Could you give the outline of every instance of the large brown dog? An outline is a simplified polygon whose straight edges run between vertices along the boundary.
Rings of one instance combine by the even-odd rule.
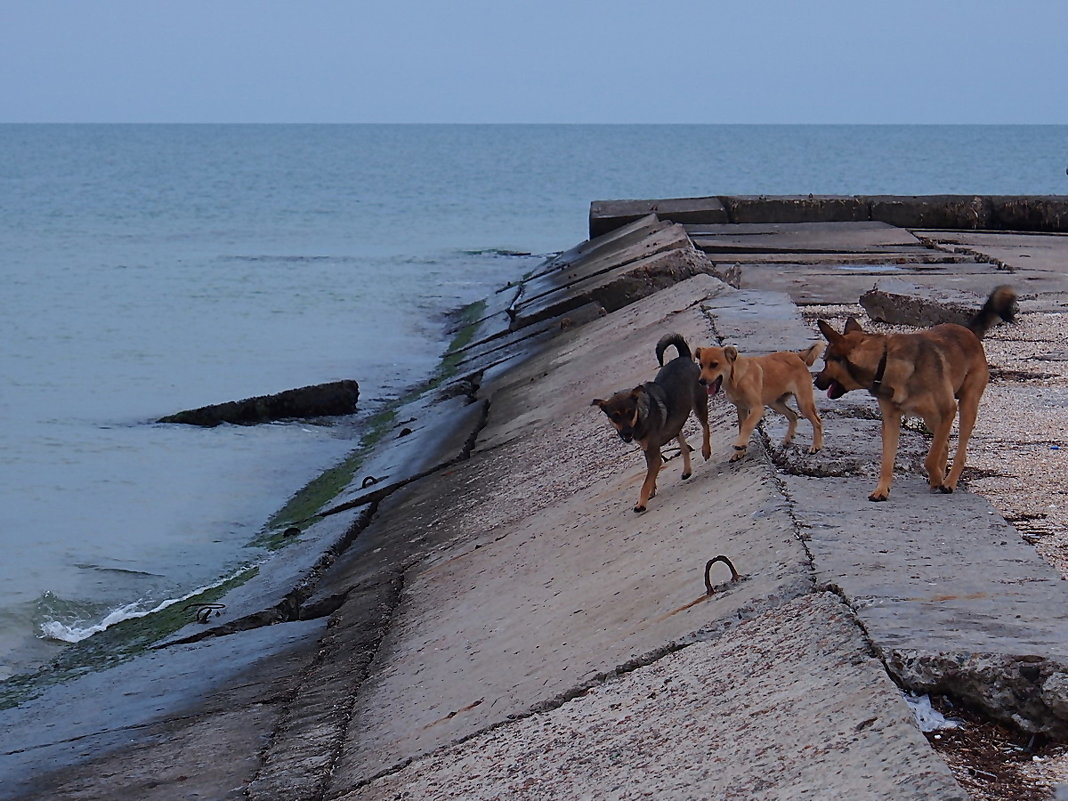
[[[680,334],[669,334],[661,338],[656,347],[657,360],[662,367],[653,381],[613,394],[608,400],[594,399],[590,405],[601,407],[625,443],[636,441],[645,455],[647,471],[634,512],[645,512],[648,500],[656,493],[656,479],[663,462],[660,448],[673,438],[677,440],[683,457],[683,479],[689,478],[692,472],[690,449],[682,434],[682,429],[692,410],[703,428],[702,455],[706,461],[711,455],[706,393],[698,383],[698,369],[692,358],[689,347]],[[665,366],[663,359],[665,350],[673,344],[680,355]]]
[[[785,402],[792,395],[796,398],[800,412],[813,426],[813,441],[809,454],[822,449],[823,438],[822,423],[814,403],[811,375],[808,370],[824,348],[820,342],[801,352],[779,352],[757,357],[744,357],[733,346],[698,348],[695,353],[700,369],[700,383],[705,386],[709,397],[715,395],[722,385],[728,398],[738,409],[739,432],[730,461],[736,461],[744,456],[751,434],[763,416],[765,405],[788,417],[789,425],[783,444],[789,444],[794,437],[798,416]]]
[[[956,488],[965,465],[966,448],[976,420],[980,400],[988,381],[988,367],[981,339],[998,320],[1013,321],[1016,296],[1014,289],[1003,286],[996,288],[968,325],[942,324],[917,333],[884,335],[865,332],[853,317],[848,320],[842,334],[822,319],[817,325],[829,342],[823,370],[816,376],[815,385],[833,399],[855,389],[867,389],[878,401],[882,417],[882,454],[879,484],[868,500],[885,502],[889,495],[903,415],[920,416],[934,436],[925,463],[931,488],[948,494]],[[959,412],[958,444],[951,469],[946,477],[950,431]]]

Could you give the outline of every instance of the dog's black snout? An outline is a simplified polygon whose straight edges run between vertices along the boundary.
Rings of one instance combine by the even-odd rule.
[[[707,381],[704,377],[702,377],[698,379],[699,384],[703,386],[707,386],[708,382]]]
[[[817,389],[824,390],[828,389],[830,382],[822,373],[816,375],[814,380],[814,384]]]
[[[633,433],[630,429],[620,431],[620,436],[623,441],[627,443],[631,442],[633,438]]]

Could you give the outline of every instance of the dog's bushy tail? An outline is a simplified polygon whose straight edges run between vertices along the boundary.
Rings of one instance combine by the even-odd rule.
[[[824,343],[816,343],[804,350],[798,351],[798,354],[807,366],[811,367],[823,351],[824,347]]]
[[[979,339],[983,339],[988,330],[1000,321],[1013,322],[1015,318],[1017,294],[1013,288],[1006,285],[995,287],[984,305],[969,322],[967,326]]]
[[[664,353],[668,347],[674,345],[680,356],[688,359],[692,359],[692,355],[690,349],[682,335],[673,332],[662,337],[657,344],[656,349],[656,354],[658,362],[660,366],[664,366]]]

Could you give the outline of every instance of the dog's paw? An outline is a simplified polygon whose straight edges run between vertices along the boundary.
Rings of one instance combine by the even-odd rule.
[[[643,505],[639,505],[632,508],[635,513],[642,513],[646,511],[646,507]]]
[[[868,500],[874,502],[880,502],[887,501],[890,493],[881,493],[877,491],[868,496]]]
[[[822,449],[820,448],[815,446],[811,446],[807,451],[808,455],[813,455],[817,453]]]
[[[944,494],[950,494],[954,492],[954,488],[947,485],[943,484],[937,487],[937,491]]]
[[[711,456],[711,447],[702,447],[702,455],[705,461],[709,460]]]
[[[744,448],[739,450],[736,446],[734,452],[729,459],[729,462],[736,462],[744,458],[746,454],[746,450]]]
[[[693,473],[687,472],[681,475],[681,480],[686,480],[690,478],[692,474]]]

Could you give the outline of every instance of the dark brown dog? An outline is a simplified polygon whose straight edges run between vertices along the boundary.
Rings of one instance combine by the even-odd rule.
[[[700,383],[706,386],[708,397],[715,395],[722,385],[728,398],[738,409],[739,432],[730,461],[744,457],[751,434],[763,416],[764,406],[770,407],[787,417],[789,424],[783,443],[788,445],[795,435],[798,414],[785,403],[791,395],[795,396],[800,412],[813,426],[813,443],[808,452],[815,453],[822,448],[823,438],[822,422],[814,404],[812,378],[808,370],[824,348],[821,342],[803,351],[778,352],[758,357],[744,357],[733,346],[698,348],[695,353],[700,369]]]
[[[842,334],[821,319],[817,325],[829,342],[823,370],[816,376],[815,385],[833,399],[855,389],[867,389],[878,401],[882,417],[882,457],[879,484],[868,500],[886,501],[889,493],[903,415],[920,416],[934,436],[925,463],[931,488],[947,493],[955,490],[965,465],[967,444],[976,420],[980,400],[988,381],[988,367],[981,339],[998,320],[1013,321],[1016,296],[1014,289],[1004,286],[996,288],[968,325],[942,324],[917,333],[881,335],[865,332],[854,318],[849,319]],[[946,477],[950,431],[954,419],[959,412],[958,444],[951,469]]]
[[[617,392],[606,400],[596,399],[590,404],[604,411],[624,442],[637,442],[645,455],[647,471],[634,512],[644,512],[649,499],[655,495],[657,476],[663,462],[660,448],[672,439],[677,439],[683,458],[683,479],[688,479],[692,472],[690,449],[682,434],[682,429],[691,412],[695,414],[703,429],[702,455],[706,461],[711,454],[706,392],[698,383],[699,370],[683,337],[677,333],[663,336],[655,347],[658,363],[662,366],[654,380],[631,389]],[[666,349],[673,345],[677,349],[679,356],[664,366],[663,356]]]

